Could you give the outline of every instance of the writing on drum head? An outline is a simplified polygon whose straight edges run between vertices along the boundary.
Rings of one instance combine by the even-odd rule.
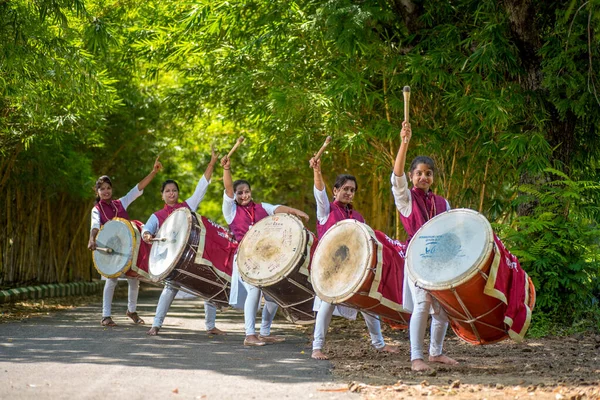
[[[420,253],[420,257],[430,259],[437,262],[447,262],[459,257],[466,257],[463,253],[460,238],[455,234],[450,232],[441,235],[421,236],[418,239],[425,242],[424,253]]]

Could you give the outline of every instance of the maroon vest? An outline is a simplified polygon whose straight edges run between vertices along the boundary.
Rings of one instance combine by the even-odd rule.
[[[184,207],[186,207],[191,210],[186,201],[181,203],[177,203],[173,206],[170,206],[166,204],[165,205],[162,209],[154,213],[154,214],[157,218],[159,222],[159,229],[162,224],[171,214],[174,210]]]
[[[346,207],[337,201],[333,201],[335,202],[330,203],[330,212],[327,221],[323,224],[317,223],[317,232],[319,240],[328,230],[331,226],[340,221],[347,219],[354,219],[360,222],[365,222],[364,218],[360,213],[353,209],[352,205],[350,204]]]
[[[96,209],[98,209],[100,216],[100,222],[101,226],[110,220],[114,219],[116,217],[123,218],[129,220],[128,214],[122,204],[120,200],[111,200],[109,204],[103,201],[98,202],[95,206]]]
[[[447,211],[447,202],[443,197],[436,195],[431,191],[425,192],[421,189],[413,187],[411,190],[412,204],[412,213],[407,218],[400,213],[400,217],[405,230],[408,235],[407,244],[411,240],[414,235],[422,225],[435,216]]]
[[[261,203],[254,203],[252,200],[248,205],[244,206],[237,204],[236,210],[236,214],[233,220],[229,225],[232,232],[235,238],[238,242],[241,241],[244,236],[253,224],[268,216],[268,212],[263,208]]]

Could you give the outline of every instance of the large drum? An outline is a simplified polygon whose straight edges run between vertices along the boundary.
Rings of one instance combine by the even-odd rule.
[[[519,329],[518,335],[523,336],[528,327],[531,313],[535,303],[535,289],[531,280],[521,268],[514,256],[507,251],[501,242],[494,234],[490,224],[484,216],[475,211],[467,209],[455,209],[439,215],[424,224],[411,240],[407,250],[406,260],[409,278],[417,286],[426,290],[439,301],[449,316],[453,330],[460,338],[472,344],[485,344],[497,342],[509,336],[509,326],[519,315],[523,315],[523,329]],[[512,308],[514,315],[509,315]]]
[[[403,246],[400,242],[391,239],[381,232],[375,231],[365,224],[350,218],[337,223],[328,230],[320,240],[314,255],[311,273],[312,283],[319,298],[328,303],[342,304],[398,322],[397,327],[407,328],[410,315],[404,308],[402,299],[404,274]]]
[[[140,221],[131,221],[117,217],[105,223],[100,229],[97,235],[96,240],[97,249],[93,253],[93,258],[94,266],[101,275],[107,278],[115,278],[125,275],[131,277],[135,277],[142,280],[149,280],[148,267],[148,257],[150,246],[141,240],[141,229],[143,225]]]
[[[192,212],[187,208],[179,208],[174,211],[163,223],[158,231],[150,253],[149,266],[149,272],[153,282],[165,281],[174,287],[197,295],[213,302],[219,306],[228,306],[233,257],[237,248],[237,243],[228,230],[208,219]]]
[[[244,281],[253,286],[259,287],[279,305],[287,319],[294,323],[301,324],[309,324],[314,322],[316,313],[312,310],[315,295],[309,280],[309,271],[311,260],[317,241],[315,236],[305,228],[300,219],[290,214],[277,214],[262,219],[249,230],[240,243],[237,259],[237,263],[240,275]]]

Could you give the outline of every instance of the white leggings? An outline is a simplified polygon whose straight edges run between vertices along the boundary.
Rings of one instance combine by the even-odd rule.
[[[259,306],[262,292],[261,290],[244,282],[242,282],[247,291],[247,296],[244,305],[245,335],[248,336],[256,334],[255,327],[257,310]],[[260,331],[260,335],[265,336],[269,336],[272,323],[278,309],[278,305],[267,297],[265,297],[265,304],[263,308],[261,326]]]
[[[113,298],[115,289],[118,283],[118,278],[108,278],[105,284],[103,296],[103,303],[102,316],[103,318],[111,316]],[[128,285],[128,311],[132,313],[136,312],[140,281],[138,279],[127,277]]]
[[[424,338],[429,314],[431,307],[431,302],[425,301],[415,305],[410,321],[409,331],[411,350],[411,360],[424,359]],[[439,312],[432,315],[432,319],[430,335],[430,343],[429,356],[440,356],[443,352],[443,343],[446,333],[448,325],[448,317],[445,311],[439,306]]]
[[[166,315],[173,301],[179,290],[174,288],[167,284],[166,283],[160,296],[152,326],[158,328],[162,327]],[[216,306],[212,303],[206,301],[204,302],[205,318],[205,326],[207,331],[214,329],[216,324]]]
[[[316,321],[314,331],[313,350],[321,350],[324,344],[327,331],[333,315],[336,306],[323,301],[317,313]],[[364,318],[371,337],[371,342],[374,347],[378,349],[385,347],[385,343],[381,331],[380,321],[379,318],[363,312],[361,312]]]

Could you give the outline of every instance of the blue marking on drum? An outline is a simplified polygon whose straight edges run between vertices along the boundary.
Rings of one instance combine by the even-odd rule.
[[[425,240],[424,252],[419,255],[421,259],[428,259],[433,262],[440,263],[446,263],[454,259],[465,256],[462,251],[461,241],[457,234],[450,232],[441,235],[423,236],[419,237],[420,240]]]

